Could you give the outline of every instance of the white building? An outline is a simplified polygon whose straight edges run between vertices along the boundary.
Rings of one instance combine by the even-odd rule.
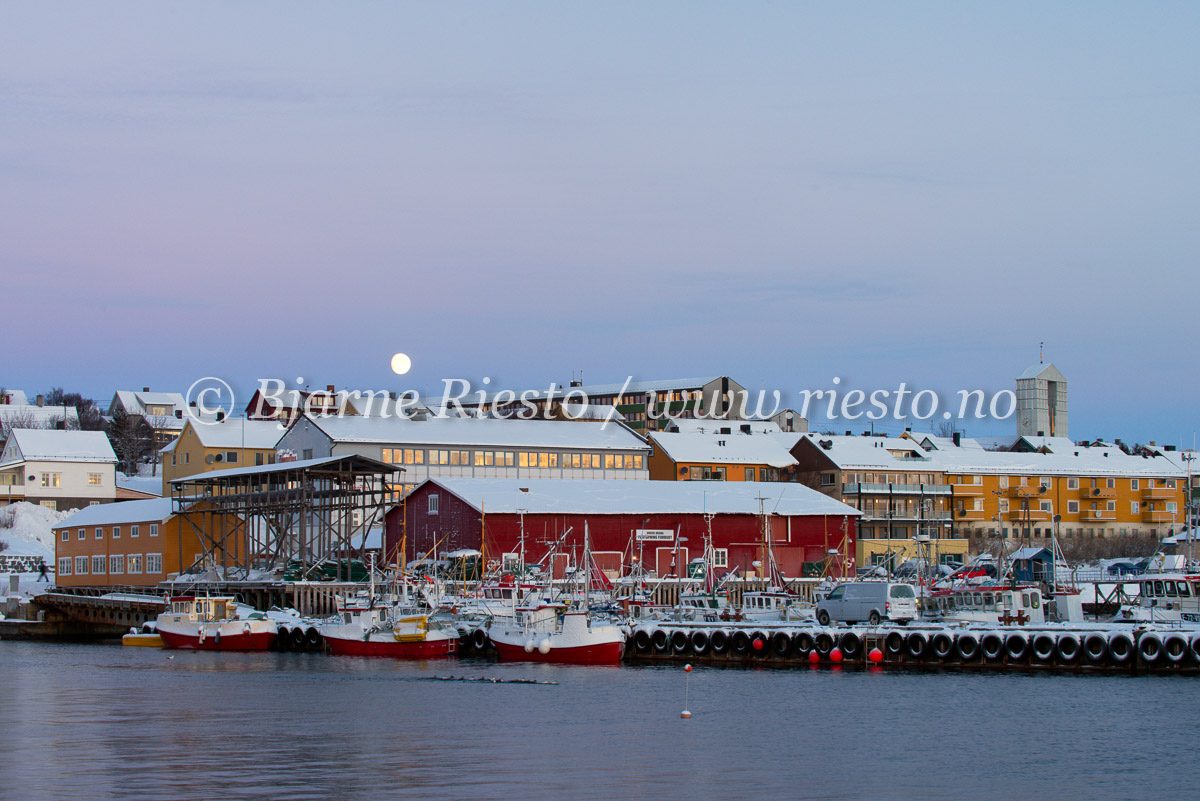
[[[513,419],[429,417],[424,420],[357,416],[298,418],[277,444],[277,460],[299,460],[357,454],[403,467],[403,485],[395,490],[406,492],[429,477],[595,479],[649,479],[649,445],[621,422],[569,422]]]
[[[1018,436],[1062,438],[1068,437],[1067,395],[1067,380],[1053,364],[1038,364],[1027,369],[1016,379],[1016,406],[1017,432]]]
[[[116,498],[115,468],[117,459],[104,432],[70,430],[14,429],[0,456],[0,503],[27,501],[58,510],[81,508],[94,504],[111,502]]]

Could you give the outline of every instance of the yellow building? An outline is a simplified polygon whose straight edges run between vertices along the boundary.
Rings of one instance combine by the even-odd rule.
[[[796,462],[779,438],[786,437],[788,442],[799,437],[795,434],[744,433],[738,430],[730,434],[686,432],[675,433],[653,432],[648,437],[652,450],[649,460],[650,480],[770,481],[779,481],[784,471],[793,468]]]
[[[200,473],[231,468],[271,464],[275,462],[275,446],[284,433],[284,429],[275,421],[251,420],[235,418],[209,424],[199,423],[189,418],[178,438],[160,452],[162,456],[163,497],[170,497],[171,481]]]

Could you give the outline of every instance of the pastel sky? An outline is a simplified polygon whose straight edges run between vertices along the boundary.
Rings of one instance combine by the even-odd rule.
[[[1193,443],[1200,383],[1194,352],[1200,205],[1200,5],[1193,3],[347,3],[36,3],[0,5],[0,287],[7,340],[0,383],[34,392],[59,385],[108,398],[117,387],[183,390],[198,377],[218,374],[244,389],[266,375],[341,386],[438,391],[447,376],[521,388],[584,373],[585,381],[726,374],[754,389],[858,388],[1006,389],[1038,356],[1038,341],[1070,381],[1071,436]],[[393,352],[410,353],[414,371],[400,380],[387,367]]]

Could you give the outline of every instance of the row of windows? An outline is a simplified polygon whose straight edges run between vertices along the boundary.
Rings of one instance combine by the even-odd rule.
[[[1110,536],[1126,536],[1146,533],[1157,537],[1158,529],[1137,529],[1108,527],[1063,527],[1059,533],[1065,538],[1092,538]],[[1023,537],[1044,538],[1050,538],[1054,533],[1051,527],[1014,528],[1003,527],[999,529],[1001,538],[1019,538]],[[978,536],[984,534],[985,529],[963,529],[957,534],[961,537]],[[998,529],[990,526],[986,531],[987,536],[992,537],[996,536]]]
[[[485,450],[384,448],[381,455],[382,461],[394,464],[496,467],[604,469],[643,469],[643,454],[617,454],[497,451]]]
[[[130,538],[139,538],[141,531],[141,527],[138,523],[128,526]],[[159,536],[159,524],[151,522],[148,526],[148,536],[153,537]],[[121,539],[122,526],[111,526],[111,539]],[[94,539],[99,540],[104,539],[105,527],[95,527],[94,532]],[[70,529],[61,529],[60,534],[60,540],[67,543],[70,539]],[[87,530],[80,527],[77,531],[77,539],[82,541],[87,539]]]
[[[1079,490],[1081,480],[1086,482],[1085,487],[1115,489],[1117,478],[1099,478],[1083,479],[1076,477],[1066,478],[1068,490]],[[1038,486],[1053,487],[1051,477],[1044,476],[1036,478],[1014,477],[1012,485],[1017,487],[1026,486]],[[967,476],[949,476],[948,481],[966,486],[973,485],[981,485],[982,475],[969,475]],[[1144,479],[1147,488],[1163,488],[1176,489],[1176,479]],[[998,476],[998,486],[1002,489],[1008,488],[1010,484],[1010,476]],[[1130,489],[1136,491],[1140,489],[1143,479],[1128,479]]]
[[[158,574],[163,573],[161,552],[149,554],[119,554],[106,556],[102,555],[67,557],[59,557],[57,571],[58,575],[86,575],[123,574],[127,575]]]
[[[1111,512],[1115,514],[1117,510],[1117,503],[1114,499],[1109,501],[1091,502],[1087,511],[1098,512]],[[1053,502],[1048,500],[1040,500],[1037,506],[1028,507],[1042,512],[1053,513]],[[1080,502],[1076,500],[1067,500],[1067,514],[1078,514],[1080,510]],[[1135,516],[1142,513],[1142,504],[1137,501],[1130,501],[1130,514]],[[1001,514],[1007,514],[1010,510],[1010,502],[1006,499],[1000,499],[998,503],[998,509]],[[1164,510],[1169,513],[1176,513],[1178,508],[1177,502],[1164,502]],[[983,510],[982,499],[974,499],[973,511]],[[1146,502],[1146,511],[1156,511],[1154,502]],[[960,501],[959,510],[963,512],[963,506]],[[1104,509],[1100,508],[1099,503],[1105,503]],[[1017,512],[1023,511],[1023,507],[1018,507]]]

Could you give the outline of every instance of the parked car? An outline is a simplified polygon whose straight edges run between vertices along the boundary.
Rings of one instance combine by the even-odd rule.
[[[818,602],[816,616],[820,625],[828,625],[833,621],[851,623],[864,621],[876,626],[886,618],[903,624],[917,617],[918,613],[915,591],[912,584],[866,581],[838,584],[823,600]]]

